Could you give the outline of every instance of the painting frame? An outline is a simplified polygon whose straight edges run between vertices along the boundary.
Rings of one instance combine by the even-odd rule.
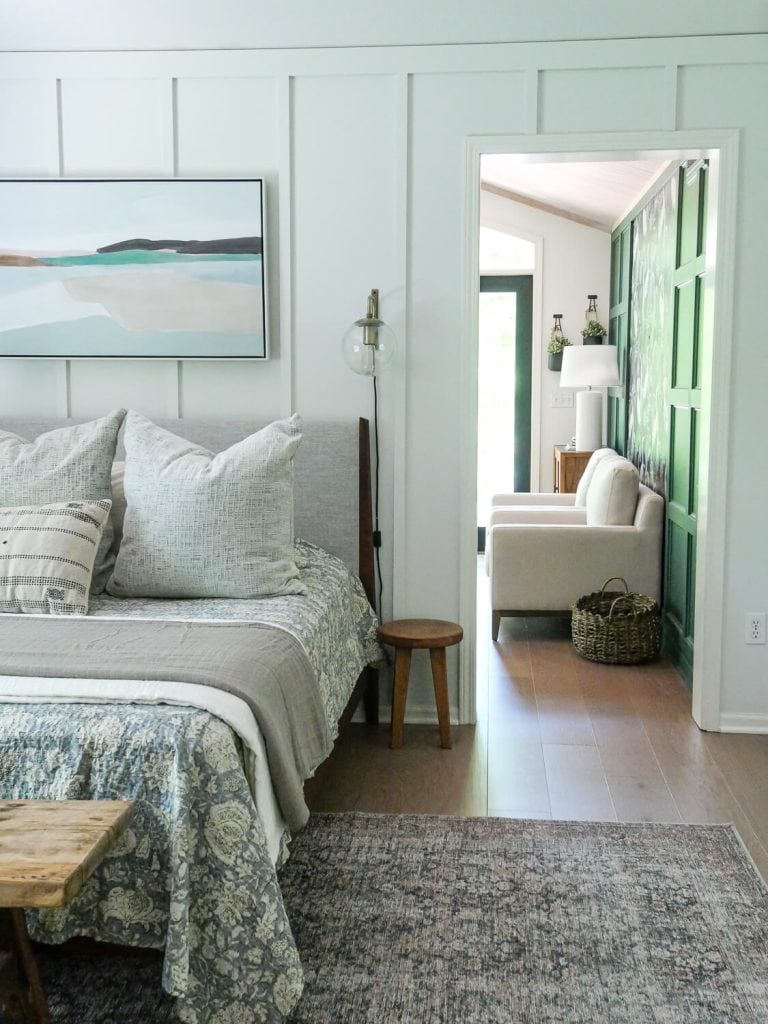
[[[196,178],[10,178],[0,179],[0,359],[114,359],[260,361],[268,358],[268,293],[265,180],[260,177]]]

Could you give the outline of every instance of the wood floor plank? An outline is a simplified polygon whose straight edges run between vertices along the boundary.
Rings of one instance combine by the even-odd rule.
[[[590,717],[579,695],[575,695],[569,701],[558,698],[539,697],[537,693],[537,703],[540,730],[543,742],[547,744],[561,744],[581,746],[596,746],[596,741]]]
[[[544,744],[543,749],[553,818],[567,820],[591,820],[616,821],[617,818],[605,777],[597,747],[554,744]]]
[[[548,784],[541,739],[527,739],[515,738],[510,744],[495,741],[492,733],[489,742],[489,763],[494,767],[488,778],[488,804],[489,814],[496,814],[498,809],[514,809],[516,816],[535,814],[551,815]]]
[[[657,771],[658,778],[651,778],[647,776],[615,775],[606,770],[606,779],[618,820],[623,821],[637,821],[669,823],[682,821],[682,817],[675,801],[660,772]]]

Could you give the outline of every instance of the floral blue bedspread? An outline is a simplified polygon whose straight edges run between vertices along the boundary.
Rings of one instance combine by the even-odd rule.
[[[136,813],[130,826],[83,889],[65,909],[29,913],[30,931],[37,940],[59,943],[77,934],[126,945],[165,948],[163,987],[177,997],[177,1018],[191,1024],[251,1024],[282,1021],[302,992],[302,971],[260,821],[243,772],[236,736],[223,722],[204,711],[185,707],[126,705],[3,705],[0,733],[0,780],[3,799],[137,799]]]
[[[302,970],[260,820],[243,770],[241,741],[227,725],[204,710],[173,705],[0,703],[0,799],[136,799],[136,811],[130,826],[74,900],[64,909],[30,913],[30,931],[35,939],[57,943],[79,934],[108,942],[165,949],[163,987],[176,998],[176,1016],[186,1024],[277,1024],[288,1014],[302,993]],[[318,675],[332,733],[362,666],[377,659],[376,621],[360,585],[333,557],[309,545],[297,544],[301,572],[310,585],[308,597],[275,598],[260,602],[151,601],[96,598],[93,613],[112,617],[251,618],[284,627],[299,636]]]

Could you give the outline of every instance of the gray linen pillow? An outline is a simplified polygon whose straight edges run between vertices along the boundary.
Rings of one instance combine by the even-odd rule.
[[[115,596],[204,597],[246,598],[306,593],[293,557],[293,459],[301,438],[299,417],[277,421],[217,455],[160,427],[134,411],[127,414],[124,438],[126,452],[124,486],[126,505],[122,539],[107,590]]]
[[[93,567],[104,526],[109,520],[111,500],[92,502],[71,501],[32,506],[0,508],[0,611],[57,615],[86,615]]]
[[[0,429],[0,506],[40,505],[64,501],[94,501],[111,499],[111,471],[119,429],[126,412],[121,408],[104,417],[85,423],[63,427],[41,434],[33,440],[27,440],[10,431]],[[91,593],[102,593],[114,561],[111,523],[107,523],[102,535],[94,567]]]

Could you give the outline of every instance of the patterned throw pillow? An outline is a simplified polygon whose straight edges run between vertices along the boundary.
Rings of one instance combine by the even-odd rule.
[[[306,593],[293,557],[293,460],[301,438],[299,417],[276,422],[217,454],[173,434],[132,411],[127,414],[124,439],[126,453],[124,483],[126,505],[122,539],[107,590],[119,597],[222,597],[247,598]]]
[[[61,501],[66,498],[81,501],[92,502],[111,498],[111,470],[120,426],[126,411],[121,409],[93,421],[64,427],[41,434],[30,442],[7,430],[0,430],[0,507],[35,505]],[[106,523],[94,568],[92,593],[102,592],[114,561],[111,523]]]
[[[57,615],[86,615],[88,608],[89,591],[95,558],[111,508],[111,500],[92,502],[64,502],[35,506],[0,508],[0,612],[15,612]]]

